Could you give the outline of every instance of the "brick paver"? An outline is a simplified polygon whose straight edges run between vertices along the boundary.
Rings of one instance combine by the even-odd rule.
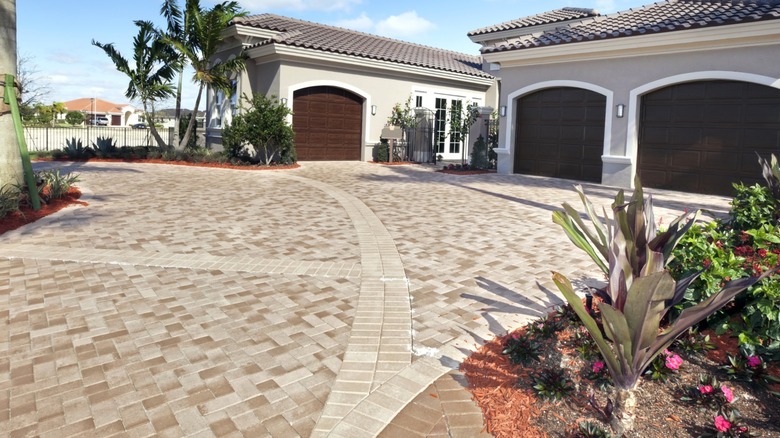
[[[11,436],[414,436],[473,436],[481,433],[481,415],[469,398],[456,366],[479,344],[542,314],[558,298],[548,272],[558,270],[583,284],[601,280],[590,261],[571,246],[549,218],[562,201],[580,205],[571,182],[514,175],[453,176],[436,173],[423,166],[387,167],[364,163],[304,163],[301,169],[279,172],[254,172],[167,166],[92,163],[65,165],[63,170],[80,172],[89,207],[71,208],[0,238],[0,434]],[[657,215],[669,219],[684,208],[728,209],[724,198],[656,191]],[[597,205],[608,205],[616,190],[598,185],[585,185]]]

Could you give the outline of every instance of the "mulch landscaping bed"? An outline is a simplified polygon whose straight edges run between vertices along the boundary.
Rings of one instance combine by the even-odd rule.
[[[470,391],[482,410],[488,432],[498,437],[578,437],[578,423],[584,421],[593,422],[609,432],[609,426],[598,411],[589,404],[589,396],[594,393],[598,406],[604,407],[609,394],[597,388],[586,376],[593,364],[584,361],[568,342],[577,328],[570,326],[558,332],[544,345],[540,361],[527,366],[513,365],[502,351],[511,334],[490,341],[477,350],[462,364],[461,369],[468,379]],[[716,348],[705,355],[681,355],[685,361],[678,371],[666,383],[645,379],[640,382],[635,430],[631,436],[646,438],[689,437],[715,431],[713,424],[716,409],[707,408],[680,400],[687,388],[698,385],[700,375],[707,374],[716,376],[721,383],[731,388],[736,398],[731,405],[741,413],[743,423],[749,427],[752,436],[780,437],[780,411],[777,407],[780,399],[768,392],[780,390],[776,385],[768,389],[756,383],[737,380],[728,380],[726,372],[720,368],[726,359],[726,354],[738,355],[737,341],[733,338],[707,333]],[[576,389],[558,402],[543,401],[534,391],[532,377],[544,367],[559,367],[564,363]],[[780,376],[776,362],[768,369],[771,374]]]
[[[80,190],[75,187],[71,187],[68,192],[62,198],[52,199],[47,204],[42,204],[40,209],[36,211],[27,206],[21,207],[19,211],[11,213],[0,219],[0,234],[10,231],[49,215],[71,205],[79,205],[86,206],[89,204],[79,200],[82,194]]]
[[[290,165],[273,165],[269,166],[261,165],[234,165],[227,163],[214,163],[200,162],[178,161],[168,161],[160,159],[122,159],[100,158],[93,158],[82,160],[75,160],[65,159],[57,160],[50,158],[39,158],[34,161],[82,162],[105,162],[136,163],[163,164],[198,167],[219,168],[241,170],[280,170],[295,169],[301,166],[297,163]]]
[[[441,169],[436,171],[440,173],[459,175],[476,175],[485,174],[496,173],[496,170],[465,170],[445,169]]]
[[[375,164],[390,166],[397,165],[406,165],[419,164],[419,163],[407,161],[403,161],[385,162],[370,161],[370,163]]]

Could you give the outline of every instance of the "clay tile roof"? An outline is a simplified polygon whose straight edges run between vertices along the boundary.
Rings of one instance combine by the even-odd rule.
[[[525,17],[486,27],[470,31],[467,36],[472,36],[517,29],[525,28],[535,26],[562,22],[571,20],[587,18],[599,16],[598,10],[592,9],[576,8],[570,7],[554,10],[531,16]]]
[[[484,78],[492,78],[493,76],[481,70],[482,62],[480,57],[406,42],[341,28],[270,14],[253,15],[234,19],[234,25],[249,26],[277,32],[275,37],[257,45],[279,44],[354,56],[446,71]]]
[[[601,17],[553,30],[506,40],[483,48],[481,53],[489,53],[550,46],[556,45],[652,34],[716,26],[780,19],[780,0],[669,0]]]
[[[123,105],[110,102],[100,99],[94,99],[94,103],[92,98],[78,98],[80,99],[71,100],[63,103],[67,110],[72,111],[81,111],[103,113],[121,113]]]

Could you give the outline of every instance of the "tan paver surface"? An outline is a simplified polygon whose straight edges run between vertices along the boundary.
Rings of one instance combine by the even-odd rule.
[[[293,171],[255,172],[170,166],[96,163],[58,166],[81,174],[88,207],[71,208],[0,238],[0,436],[305,436],[477,436],[482,428],[481,415],[469,398],[457,365],[483,341],[539,316],[558,299],[548,273],[555,269],[584,284],[599,281],[591,262],[570,245],[549,218],[562,201],[579,204],[571,182],[514,175],[453,176],[436,173],[423,166],[390,167],[353,163],[307,163]],[[653,190],[658,215],[667,220],[687,207],[726,211],[726,199]],[[608,205],[616,189],[586,184],[596,204]]]

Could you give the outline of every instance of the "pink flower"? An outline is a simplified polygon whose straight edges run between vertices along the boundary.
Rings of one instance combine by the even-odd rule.
[[[761,359],[757,356],[749,356],[747,359],[747,365],[752,368],[759,366],[761,363]]]
[[[722,386],[721,387],[721,391],[722,391],[727,402],[731,403],[733,401],[734,397],[733,393],[729,388],[724,385]]]
[[[519,340],[520,337],[518,333],[513,333],[512,335],[512,339],[517,340]]]
[[[683,361],[678,355],[674,354],[666,357],[665,363],[666,367],[672,370],[678,370]]]
[[[763,258],[767,256],[767,250],[765,249],[758,249],[757,252],[759,256]]]
[[[703,386],[699,386],[698,388],[701,394],[709,394],[713,392],[713,387],[710,385],[701,385]]]
[[[731,423],[722,416],[721,417],[720,415],[715,417],[714,422],[716,427],[718,431],[723,432],[724,432],[728,431],[731,427]]]
[[[604,362],[598,361],[594,363],[592,367],[592,371],[595,373],[598,373],[604,368],[605,364]]]
[[[702,263],[703,267],[708,268],[711,266],[711,260],[709,259],[704,259]]]

